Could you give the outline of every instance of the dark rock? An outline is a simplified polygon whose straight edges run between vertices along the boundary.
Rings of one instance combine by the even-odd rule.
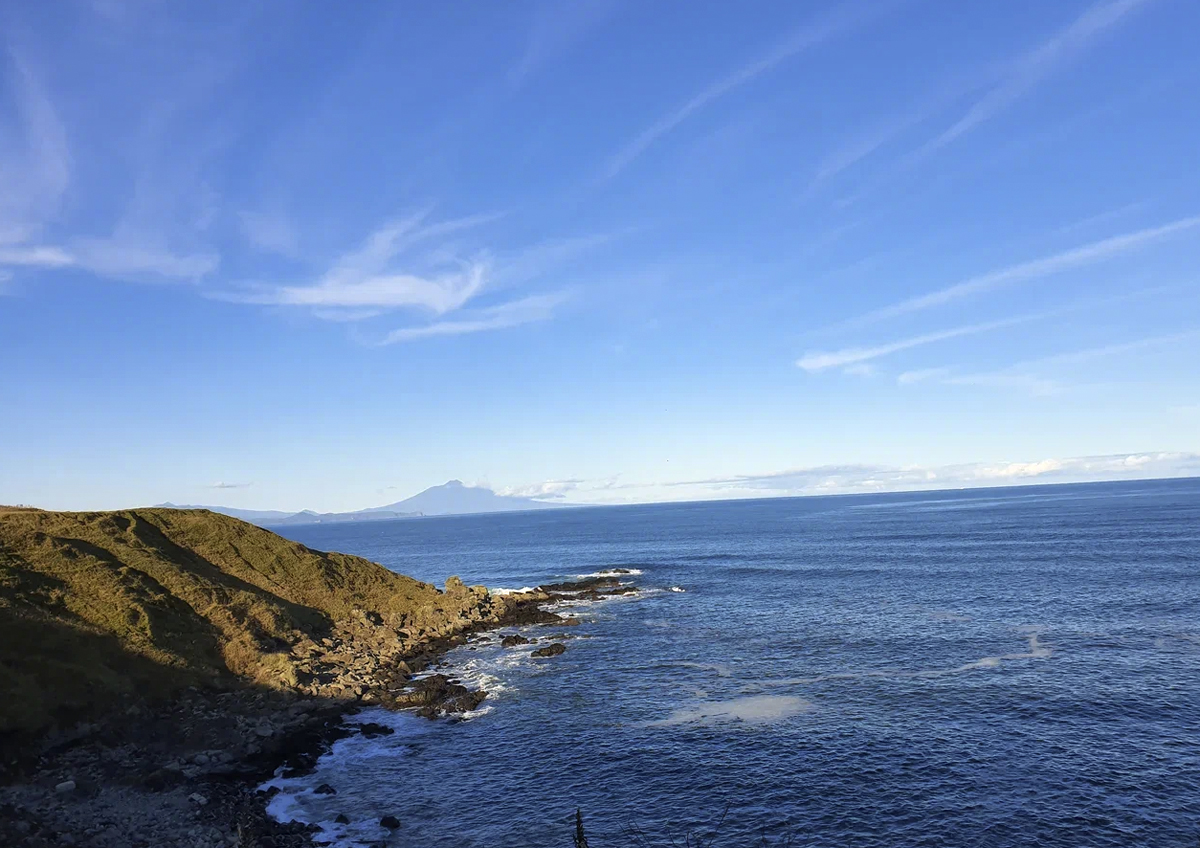
[[[361,735],[367,738],[374,738],[394,734],[394,729],[385,725],[369,722],[365,722],[359,725]]]
[[[314,794],[323,795],[333,795],[337,794],[336,789],[327,783],[323,783],[314,790]]]
[[[534,650],[530,655],[534,657],[551,657],[561,655],[566,651],[566,647],[560,643],[554,643],[546,647]]]
[[[166,769],[158,769],[145,774],[140,781],[141,786],[152,792],[159,792],[164,791],[184,781],[184,777],[180,771]]]
[[[435,674],[417,681],[410,689],[395,695],[392,704],[397,707],[417,707],[417,714],[423,717],[432,718],[444,713],[459,713],[475,710],[488,694],[482,691],[473,691],[443,675]]]
[[[547,585],[539,587],[540,591],[550,593],[573,592],[582,592],[617,587],[621,585],[620,577],[613,576],[599,576],[568,582]]]
[[[400,822],[396,817],[388,815],[381,818],[380,823],[381,826],[390,830],[394,830],[400,828]]]
[[[334,819],[335,823],[342,824],[350,824],[350,819],[344,814],[340,813]]]
[[[561,621],[562,617],[556,614],[543,609],[536,603],[522,603],[510,610],[499,623],[506,625],[514,625],[519,626],[535,624],[552,623]]]
[[[578,626],[582,623],[578,618],[574,617],[569,617],[564,619],[560,623],[561,625],[570,627],[573,626]]]
[[[520,635],[512,635],[504,637],[501,641],[501,646],[505,648],[528,644],[531,643],[529,639]]]

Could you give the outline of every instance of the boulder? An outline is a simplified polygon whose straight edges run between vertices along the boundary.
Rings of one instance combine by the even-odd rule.
[[[531,643],[529,639],[520,635],[512,635],[504,637],[501,641],[501,646],[505,648],[528,644]]]
[[[534,650],[530,656],[540,658],[557,656],[562,654],[566,651],[566,647],[560,643],[554,643],[546,647]]]
[[[364,722],[359,725],[361,735],[367,738],[375,738],[394,734],[394,729],[388,726],[371,722]]]
[[[400,826],[400,822],[396,817],[389,815],[381,818],[380,825],[385,828],[391,830],[397,830]]]
[[[314,790],[314,794],[323,795],[333,795],[337,794],[336,789],[327,783],[323,783]]]
[[[418,681],[409,689],[394,696],[393,705],[400,708],[407,707],[418,707],[417,714],[426,717],[432,718],[444,713],[459,713],[475,710],[488,694],[482,691],[473,691],[442,674],[435,674]]]

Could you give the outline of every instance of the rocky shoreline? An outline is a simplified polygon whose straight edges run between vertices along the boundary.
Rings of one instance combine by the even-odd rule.
[[[569,626],[580,622],[546,608],[565,600],[597,600],[638,591],[615,573],[506,595],[448,580],[440,608],[423,615],[391,618],[357,610],[321,639],[301,638],[291,646],[277,686],[243,685],[191,689],[165,704],[135,703],[118,714],[58,732],[5,766],[4,786],[0,787],[0,844],[39,848],[62,845],[83,848],[233,848],[288,848],[310,844],[315,827],[275,822],[265,813],[270,794],[257,788],[281,770],[286,777],[306,774],[335,741],[352,734],[385,734],[393,731],[381,725],[346,721],[366,706],[411,711],[431,719],[476,710],[488,695],[432,670],[447,651],[496,628],[537,625]],[[566,650],[560,641],[535,650],[535,656],[553,657]],[[529,644],[527,638],[516,634],[511,644]]]

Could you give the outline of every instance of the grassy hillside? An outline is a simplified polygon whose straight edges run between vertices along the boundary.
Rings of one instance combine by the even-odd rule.
[[[362,558],[315,551],[237,519],[203,510],[142,509],[99,513],[63,513],[0,507],[0,732],[28,731],[120,703],[125,696],[165,694],[182,686],[248,680],[279,686],[288,678],[289,648],[302,638],[317,639],[330,632],[334,622],[364,610],[396,624],[435,619],[452,599],[429,585],[404,577]]]

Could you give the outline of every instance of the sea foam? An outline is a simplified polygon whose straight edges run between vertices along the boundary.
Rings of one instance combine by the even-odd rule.
[[[703,702],[693,706],[673,710],[666,718],[644,723],[644,727],[665,727],[683,725],[712,725],[730,723],[741,723],[749,725],[765,725],[811,711],[814,705],[799,696],[757,695],[719,701]]]

